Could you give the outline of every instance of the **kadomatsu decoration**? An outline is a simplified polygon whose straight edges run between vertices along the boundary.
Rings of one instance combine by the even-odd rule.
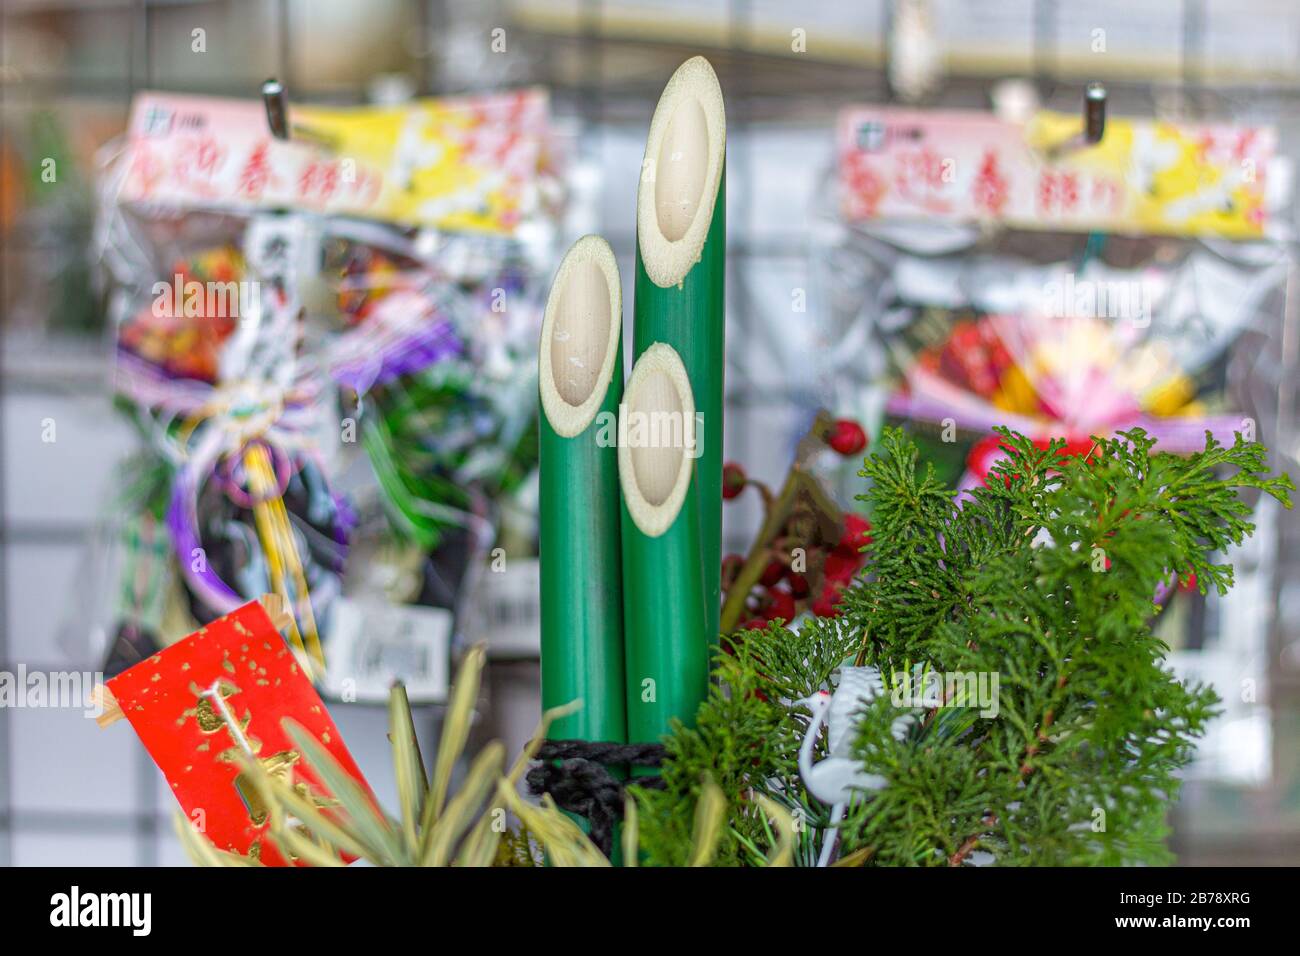
[[[1215,707],[1212,691],[1175,681],[1149,628],[1153,588],[1170,567],[1219,589],[1231,586],[1231,567],[1214,563],[1214,553],[1254,531],[1238,491],[1253,488],[1289,505],[1290,479],[1266,474],[1264,448],[1239,439],[1228,449],[1208,438],[1204,450],[1186,457],[1158,453],[1142,431],[1099,442],[1089,457],[1060,457],[1061,442],[1041,450],[1022,436],[1004,432],[1010,456],[992,467],[990,482],[957,507],[954,492],[917,468],[917,451],[900,432],[890,429],[863,470],[876,529],[865,572],[846,593],[841,617],[813,619],[797,633],[775,626],[747,632],[716,658],[716,682],[690,730],[679,725],[667,739],[661,791],[639,791],[626,810],[622,848],[627,865],[812,865],[830,838],[835,865],[1104,864],[1165,862],[1163,811],[1178,789],[1175,775]],[[306,861],[333,866],[352,854],[382,865],[607,865],[607,860],[549,798],[532,807],[515,792],[527,758],[536,753],[549,719],[509,775],[501,745],[491,743],[474,760],[461,789],[452,791],[452,767],[463,751],[484,656],[480,648],[468,656],[453,694],[432,778],[426,773],[400,687],[392,695],[389,715],[401,810],[395,818],[352,791],[310,735],[294,731],[294,740],[338,798],[328,815],[253,761],[241,762],[269,811],[269,835]],[[996,711],[962,706],[962,699],[898,700],[912,661],[946,673],[997,671],[1002,677]],[[829,751],[865,789],[850,799],[837,829],[815,793],[835,800],[842,794],[800,775],[823,765]],[[218,851],[178,820],[179,830],[195,860],[211,865],[248,865],[247,858]],[[503,834],[490,824],[499,808],[518,813],[522,825]],[[816,724],[824,714],[834,739],[822,745]],[[1094,571],[1094,548],[1102,548],[1112,563]],[[1100,809],[1107,826],[1088,826]]]
[[[991,466],[988,483],[962,497],[917,466],[918,451],[902,433],[891,428],[863,469],[873,529],[867,565],[844,595],[840,617],[812,619],[797,632],[773,625],[726,640],[715,660],[715,682],[691,729],[680,725],[666,740],[661,790],[640,792],[640,846],[649,864],[680,865],[689,859],[691,829],[703,778],[717,783],[728,806],[716,863],[731,865],[759,864],[772,837],[765,817],[753,810],[756,795],[772,799],[804,822],[794,856],[804,866],[815,863],[824,841],[837,838],[840,865],[1109,865],[1167,863],[1165,811],[1178,792],[1177,770],[1186,764],[1217,703],[1212,689],[1178,681],[1163,665],[1166,649],[1152,633],[1153,595],[1172,572],[1223,593],[1233,584],[1232,568],[1215,556],[1255,530],[1239,491],[1253,488],[1290,506],[1291,479],[1268,476],[1265,448],[1240,437],[1228,448],[1207,435],[1203,450],[1184,457],[1160,452],[1141,428],[1096,441],[1090,456],[1061,456],[1061,440],[1041,449],[1024,436],[1001,430],[1009,455]],[[841,823],[810,791],[799,771],[799,748],[809,722],[800,703],[837,685],[844,665],[876,667],[887,690],[864,706],[852,732],[851,759],[884,784],[853,799]],[[997,701],[972,700],[966,675],[999,676]],[[937,700],[915,692],[916,666],[944,677]],[[914,718],[894,737],[901,717]]]
[[[1161,612],[1153,597],[1171,574],[1225,591],[1233,576],[1214,556],[1253,531],[1241,488],[1272,495],[1289,507],[1290,480],[1266,474],[1264,448],[1240,437],[1226,449],[1211,434],[1195,448],[1134,428],[1077,447],[1083,433],[1067,428],[1065,442],[1001,431],[1006,457],[988,463],[986,481],[960,494],[917,465],[917,449],[893,430],[865,466],[867,515],[846,517],[797,471],[768,509],[757,546],[728,579],[729,608],[721,617],[721,499],[748,482],[721,462],[725,232],[725,117],[716,75],[697,57],[678,69],[655,110],[638,197],[632,375],[621,398],[617,274],[604,248],[575,309],[558,328],[549,314],[540,389],[557,392],[541,426],[543,519],[544,576],[573,574],[544,639],[543,670],[566,678],[545,691],[548,703],[576,693],[602,718],[561,725],[584,740],[544,740],[549,719],[567,720],[572,709],[549,710],[538,735],[508,774],[502,747],[489,744],[453,794],[452,769],[466,742],[484,652],[471,650],[452,700],[431,782],[425,771],[402,689],[389,697],[400,815],[388,816],[336,751],[328,718],[282,727],[271,764],[261,757],[219,673],[205,691],[220,720],[212,732],[236,741],[222,752],[244,813],[285,859],[330,866],[358,856],[383,865],[605,865],[611,856],[629,865],[804,865],[1141,864],[1167,861],[1163,812],[1216,704],[1212,691],[1173,679],[1150,621]],[[372,257],[376,295],[346,296],[338,311],[363,337],[323,366],[384,416],[383,447],[437,453],[420,442],[448,384],[441,367],[460,348],[429,287],[394,290],[388,257]],[[443,517],[417,507],[439,497],[446,459],[413,454],[380,484],[400,501],[393,518],[429,548]],[[293,404],[236,394],[224,418],[255,454],[243,467],[256,503],[286,488],[270,443],[241,433],[250,409],[293,410]],[[296,338],[286,334],[250,336],[236,325],[229,345],[257,371],[285,367]],[[243,264],[292,260],[284,217],[260,215]],[[677,420],[689,444],[639,446],[621,437],[639,415]],[[131,356],[169,368],[177,327],[146,323]],[[592,422],[553,413],[620,406],[617,456],[585,431]],[[867,438],[859,426],[818,420],[816,438],[841,455],[858,455]],[[247,864],[237,840],[221,849],[182,826],[187,848],[203,863]],[[289,281],[276,284],[267,315],[288,333],[299,310]],[[780,559],[797,547],[816,549],[827,592]],[[540,809],[517,792],[530,758],[544,784]],[[604,617],[585,620],[578,578],[601,592]],[[571,665],[593,645],[602,649],[603,673]],[[794,590],[816,616],[795,630],[777,624],[799,612]],[[306,581],[275,589],[286,604],[309,597]],[[128,711],[156,692],[146,685],[118,695]],[[435,320],[412,337],[402,318],[413,314]],[[500,833],[501,810],[517,815],[520,829]],[[710,683],[707,647],[724,631]],[[599,790],[572,800],[581,773]],[[138,677],[158,663],[151,657],[117,678]],[[355,198],[311,207],[354,212]],[[576,545],[585,530],[607,560]],[[624,689],[625,735],[619,729],[618,688]],[[589,836],[561,808],[587,817]],[[412,356],[434,364],[413,377]],[[558,278],[556,301],[576,290]],[[583,503],[599,523],[580,524]],[[761,615],[766,626],[731,628]]]
[[[540,356],[541,434],[542,691],[547,707],[572,695],[586,709],[561,720],[561,729],[574,736],[548,742],[541,755],[558,771],[549,781],[530,776],[530,784],[586,818],[599,845],[611,851],[623,772],[645,777],[657,759],[660,738],[676,721],[689,722],[708,690],[708,648],[718,631],[720,605],[725,236],[725,109],[717,78],[707,60],[696,56],[681,65],[665,87],[647,132],[645,172],[638,188],[632,372],[624,391],[606,372],[619,358],[617,271],[602,239],[581,239],[560,267],[547,309]],[[617,408],[617,451],[610,445],[609,412]],[[606,413],[606,424],[593,423],[599,409]],[[624,702],[614,691],[623,683]]]

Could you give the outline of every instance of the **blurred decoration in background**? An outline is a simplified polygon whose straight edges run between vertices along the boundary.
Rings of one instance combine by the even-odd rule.
[[[125,139],[105,148],[97,229],[117,347],[116,392],[170,478],[134,508],[170,541],[182,609],[157,630],[126,605],[106,631],[133,644],[146,632],[183,634],[265,593],[278,593],[295,618],[290,634],[327,668],[323,688],[346,701],[384,702],[391,682],[402,680],[415,703],[444,702],[451,649],[487,550],[525,560],[537,553],[529,506],[511,505],[536,482],[535,351],[542,289],[563,204],[562,172],[549,137],[547,98],[540,90],[526,90],[367,108],[288,107],[288,140],[275,137],[258,102],[145,93],[136,97]]]
[[[82,336],[94,332],[101,323],[93,294],[90,264],[85,252],[90,243],[93,206],[93,181],[89,173],[87,150],[91,143],[77,125],[77,119],[47,106],[23,114],[11,136],[7,130],[0,156],[5,181],[3,223],[7,235],[21,224],[26,246],[17,252],[23,267],[18,272],[31,280],[6,295],[6,327],[38,333],[47,323],[56,331]]]
[[[0,226],[3,230],[3,550],[0,668],[124,668],[238,596],[274,589],[271,553],[296,555],[302,584],[286,584],[299,624],[375,680],[367,686],[321,685],[362,769],[388,804],[383,708],[369,706],[386,674],[407,673],[423,737],[435,737],[452,642],[487,638],[491,655],[475,731],[515,749],[535,726],[537,704],[534,355],[539,303],[562,248],[583,232],[604,233],[630,277],[645,127],[665,77],[686,55],[705,52],[716,67],[729,105],[727,459],[743,460],[755,478],[779,479],[819,407],[864,424],[905,423],[952,481],[978,481],[998,447],[986,439],[990,415],[1069,436],[1143,415],[1179,434],[1251,419],[1277,470],[1300,471],[1296,418],[1298,349],[1291,161],[1300,142],[1300,12],[1290,0],[1134,4],[1125,0],[877,0],[783,4],[728,0],[71,0],[8,0],[0,33]],[[1224,600],[1170,588],[1162,629],[1180,671],[1215,683],[1226,704],[1174,815],[1173,848],[1184,862],[1300,862],[1300,519],[1259,505],[1259,533],[1235,555],[1238,587]],[[0,862],[178,862],[165,786],[131,741],[100,737],[78,717],[0,709]],[[1215,229],[1153,229],[1150,219],[1034,223],[1043,203],[1069,200],[1069,178],[1029,190],[1025,215],[956,214],[950,190],[1013,209],[1014,171],[947,147],[883,174],[876,216],[845,210],[845,188],[869,207],[878,167],[873,130],[897,128],[895,108],[920,110],[911,131],[954,109],[1015,130],[1033,163],[1077,125],[1084,87],[1105,82],[1111,131],[1098,155],[1140,180],[1115,148],[1148,134],[1144,157],[1181,149],[1175,175],[1146,177],[1149,199],[1219,184],[1201,160],[1255,161],[1254,176],[1200,211]],[[428,140],[408,123],[428,97],[544,105],[528,198],[514,205],[429,206]],[[271,75],[286,82],[293,121],[335,142],[334,156],[304,140],[267,153],[265,202],[246,194],[262,172],[239,179],[265,135],[256,92]],[[193,176],[215,160],[199,136],[143,145],[161,110],[197,95],[223,115],[216,186]],[[344,158],[364,159],[348,126],[360,115],[387,129],[369,162],[409,186],[373,203],[340,203]],[[186,312],[185,284],[257,282],[256,324],[285,334],[255,335],[237,316]],[[1087,285],[1130,294],[1146,315],[1082,315],[1066,306]],[[759,504],[741,498],[728,509],[724,552],[744,546]],[[822,464],[844,506],[861,489],[852,464]],[[1219,131],[1260,130],[1238,156]],[[930,204],[910,211],[894,204],[900,185]],[[1088,154],[1075,153],[1076,171],[1098,171]]]
[[[866,417],[909,428],[942,482],[965,491],[985,482],[990,466],[1005,453],[992,428],[1006,424],[1041,443],[1065,438],[1067,455],[1088,456],[1094,436],[1142,426],[1166,452],[1202,450],[1207,430],[1221,442],[1277,434],[1281,378],[1256,360],[1262,354],[1282,355],[1290,249],[1290,160],[1275,154],[1273,128],[1154,123],[1109,116],[1100,144],[1058,151],[1053,144],[1072,143],[1083,120],[1060,113],[1034,113],[1023,123],[1008,123],[974,112],[937,113],[869,107],[844,110],[839,129],[838,218],[843,227],[817,258],[858,267],[825,271],[832,301],[813,361],[832,407],[859,406]],[[1240,591],[1223,598],[1178,585],[1175,575],[1154,599],[1165,608],[1158,625],[1180,673],[1216,686],[1225,712],[1211,727],[1192,772],[1220,782],[1257,787],[1273,774],[1273,751],[1266,704],[1239,688],[1264,683],[1270,628],[1265,617],[1245,611]],[[1237,585],[1260,602],[1278,572],[1271,545],[1250,541],[1228,558],[1238,568]],[[1255,521],[1270,539],[1280,512],[1270,498],[1256,503]]]

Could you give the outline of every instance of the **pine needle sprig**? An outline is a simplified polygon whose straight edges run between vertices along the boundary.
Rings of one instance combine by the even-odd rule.
[[[856,811],[849,846],[872,844],[877,862],[967,863],[977,851],[1004,863],[1166,862],[1164,814],[1178,787],[1174,772],[1187,762],[1216,705],[1211,690],[1178,682],[1162,665],[1167,649],[1152,632],[1156,592],[1176,578],[1225,591],[1232,584],[1232,568],[1215,556],[1255,530],[1240,491],[1254,488],[1290,507],[1290,478],[1267,476],[1265,449],[1240,437],[1228,448],[1207,435],[1205,451],[1184,457],[1153,453],[1154,439],[1138,428],[1095,443],[1087,458],[1064,458],[1058,441],[1043,449],[1016,433],[1000,431],[1009,456],[991,469],[987,485],[943,510],[921,504],[930,495],[928,479],[910,479],[898,463],[915,463],[914,451],[899,432],[886,433],[882,458],[865,463],[876,534],[868,574],[852,592],[847,619],[869,639],[866,658],[891,676],[918,659],[941,671],[999,676],[999,712],[975,721],[957,748],[931,740],[942,724],[923,720],[919,733],[898,744],[879,734],[891,707],[879,701],[877,721],[864,720],[859,737],[866,768],[888,777],[891,785]],[[914,836],[898,835],[921,814],[936,823],[925,830],[930,852],[917,858]],[[927,755],[924,770],[914,761],[918,752]]]
[[[941,703],[903,702],[913,721],[901,740],[890,732],[901,712],[891,693],[877,699],[859,716],[855,752],[865,771],[885,777],[887,786],[854,803],[841,830],[840,856],[848,863],[882,865],[1103,865],[1168,863],[1166,811],[1178,792],[1178,777],[1218,705],[1211,689],[1177,680],[1164,664],[1168,649],[1152,631],[1157,593],[1177,581],[1225,593],[1234,577],[1222,554],[1254,532],[1252,498],[1267,494],[1290,508],[1291,479],[1268,474],[1266,449],[1239,436],[1228,447],[1207,436],[1204,450],[1188,456],[1161,454],[1145,431],[1136,429],[1096,440],[1086,457],[1066,457],[1059,440],[1044,447],[1008,430],[999,430],[1008,457],[992,466],[985,486],[958,496],[940,483],[902,431],[888,429],[861,471],[874,529],[865,569],[844,595],[840,618],[811,620],[796,634],[779,627],[742,633],[718,655],[713,689],[690,730],[679,725],[667,739],[663,791],[640,794],[643,849],[654,863],[681,863],[687,858],[694,805],[704,779],[716,781],[730,811],[715,864],[751,864],[771,850],[771,837],[756,800],[774,802],[808,824],[792,854],[796,862],[810,863],[827,818],[800,781],[796,757],[808,717],[790,704],[834,683],[834,670],[846,662],[878,666],[892,692],[918,663],[939,675],[996,677],[995,706],[965,706],[946,691]]]
[[[716,656],[710,694],[697,712],[694,728],[677,723],[665,741],[662,790],[638,790],[641,849],[649,865],[686,865],[689,859],[695,807],[707,780],[718,787],[730,812],[712,863],[719,866],[755,864],[772,845],[772,829],[760,805],[759,797],[775,802],[802,823],[825,812],[814,808],[798,779],[797,756],[804,723],[792,719],[788,701],[809,695],[825,685],[833,672],[854,649],[855,636],[828,628],[794,633],[773,623],[765,630],[748,630],[723,640],[723,647]],[[795,850],[797,860],[815,859],[815,848],[806,843]],[[796,832],[806,837],[813,827],[800,827]]]

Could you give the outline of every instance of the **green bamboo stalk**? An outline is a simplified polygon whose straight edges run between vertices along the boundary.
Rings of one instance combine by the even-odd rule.
[[[725,110],[717,77],[707,60],[697,56],[682,64],[667,84],[651,121],[638,197],[634,321],[634,353],[639,359],[654,342],[666,342],[678,352],[687,372],[701,422],[698,468],[701,554],[706,610],[705,629],[711,644],[719,634],[722,509],[721,504],[724,372],[725,190]]]
[[[621,283],[614,255],[603,238],[586,235],[571,248],[560,265],[545,310],[539,353],[540,433],[540,507],[539,511],[542,710],[546,711],[581,698],[582,708],[555,721],[549,733],[553,738],[624,742],[626,733],[619,479],[615,429],[623,385]]]
[[[689,380],[680,357],[672,347],[661,343],[650,346],[636,363],[626,388],[619,423],[619,476],[623,494],[623,576],[627,665],[628,739],[633,742],[656,742],[669,730],[673,718],[692,726],[697,709],[707,692],[710,639],[706,623],[704,579],[700,562],[700,485],[696,461],[695,408]]]

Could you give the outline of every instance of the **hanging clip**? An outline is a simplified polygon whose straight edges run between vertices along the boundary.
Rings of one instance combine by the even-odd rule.
[[[1048,160],[1056,160],[1065,154],[1099,145],[1105,135],[1107,92],[1104,85],[1099,82],[1090,82],[1085,90],[1083,109],[1083,128],[1080,133],[1048,148],[1046,152]]]
[[[268,126],[273,136],[278,139],[287,141],[290,137],[290,133],[287,116],[287,96],[283,83],[273,78],[264,82],[261,88],[261,93],[266,113]]]
[[[1084,139],[1087,145],[1094,146],[1100,143],[1104,134],[1106,119],[1106,109],[1107,93],[1104,85],[1099,82],[1092,82],[1086,87],[1084,105]]]
[[[288,117],[288,107],[287,92],[284,84],[275,78],[270,78],[262,84],[261,91],[268,126],[271,133],[276,139],[283,141],[303,141],[332,152],[337,150],[337,144],[334,137],[315,131],[300,124],[291,124]]]

